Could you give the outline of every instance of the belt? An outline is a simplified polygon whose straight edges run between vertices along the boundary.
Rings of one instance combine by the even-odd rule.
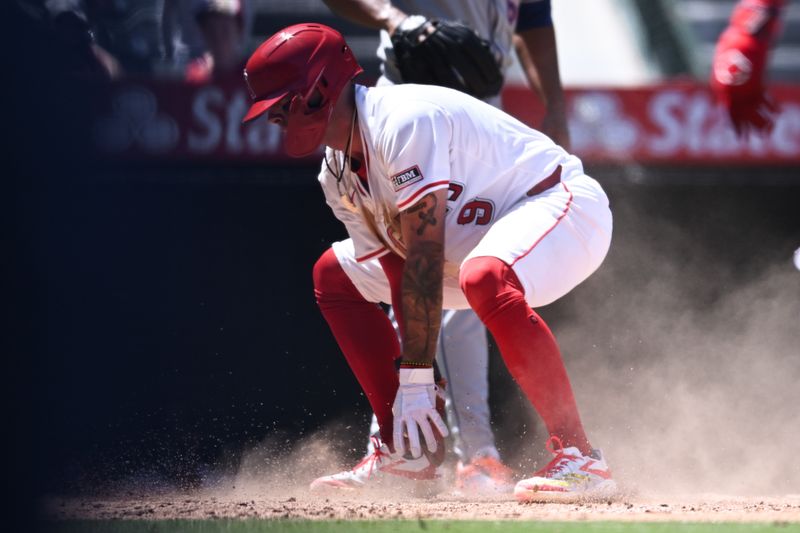
[[[531,188],[526,194],[529,197],[535,196],[547,190],[560,183],[562,169],[561,165],[558,165],[551,175],[541,181]]]

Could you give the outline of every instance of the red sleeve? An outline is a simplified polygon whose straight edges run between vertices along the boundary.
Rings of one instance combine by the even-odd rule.
[[[775,106],[767,96],[765,74],[770,47],[780,31],[780,22],[781,10],[784,6],[785,0],[740,0],[733,12],[728,26],[718,39],[713,58],[710,85],[716,97],[726,108],[736,131],[740,134],[746,133],[750,128],[769,131],[773,125]]]
[[[401,290],[402,284],[402,279],[405,262],[401,257],[393,253],[382,255],[379,259],[382,268],[390,284],[391,296],[391,302],[400,332],[401,340],[404,336],[405,332],[405,324],[402,313],[402,294]]]

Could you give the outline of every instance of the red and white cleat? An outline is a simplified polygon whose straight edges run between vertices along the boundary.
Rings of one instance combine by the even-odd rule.
[[[436,466],[432,464],[425,454],[416,459],[401,456],[391,453],[386,445],[380,442],[376,437],[372,437],[375,451],[365,457],[352,469],[315,479],[310,485],[310,491],[340,490],[347,491],[356,491],[378,489],[382,488],[392,491],[407,489],[413,494],[435,493],[441,490],[440,483],[442,477]]]
[[[560,438],[553,436],[547,442],[546,447],[555,457],[532,477],[518,482],[514,489],[515,498],[522,502],[568,502],[606,498],[615,495],[617,488],[609,468],[602,456],[601,450],[594,450],[586,457],[576,447],[563,448]]]

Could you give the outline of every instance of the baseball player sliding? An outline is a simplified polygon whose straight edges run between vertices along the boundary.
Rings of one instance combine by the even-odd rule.
[[[500,108],[500,90],[515,47],[530,85],[547,107],[541,130],[569,150],[569,139],[549,0],[324,0],[331,10],[349,20],[380,31],[380,45],[377,52],[381,62],[381,75],[376,85],[411,83],[440,85],[460,90]],[[435,360],[446,382],[447,420],[458,461],[455,468],[455,488],[459,493],[472,495],[505,493],[513,490],[513,470],[504,465],[496,445],[490,421],[488,378],[489,353],[485,328],[471,309],[449,309],[443,315]],[[345,272],[361,293],[374,301],[390,302],[389,295],[380,293],[387,281],[377,260],[356,262],[352,240],[332,244],[334,252]],[[373,415],[370,436],[378,432],[377,419]]]
[[[543,468],[515,485],[514,494],[523,501],[565,501],[608,494],[617,488],[605,460],[586,435],[557,343],[546,325],[532,308],[548,304],[566,294],[600,267],[610,245],[612,220],[606,195],[596,181],[584,174],[581,162],[545,136],[490,105],[450,88],[410,84],[368,88],[352,82],[362,70],[341,35],[325,25],[309,23],[287,27],[268,39],[249,57],[244,78],[254,102],[243,120],[248,121],[264,116],[284,129],[286,152],[293,156],[310,155],[323,143],[327,146],[320,180],[327,202],[352,239],[357,261],[378,258],[400,326],[400,343],[385,313],[354,286],[329,248],[315,264],[313,274],[317,303],[379,420],[380,434],[374,453],[351,471],[316,479],[311,487],[365,489],[412,479],[424,484],[435,480],[447,429],[437,409],[437,388],[432,367],[443,309],[473,309],[494,337],[510,372],[540,415],[550,436],[546,443],[554,458]]]

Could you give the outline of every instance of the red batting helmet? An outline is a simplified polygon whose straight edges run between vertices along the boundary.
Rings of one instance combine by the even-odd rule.
[[[341,34],[328,26],[314,23],[304,23],[290,26],[280,31],[262,43],[249,59],[244,70],[244,77],[251,97],[254,101],[242,122],[248,122],[263,114],[274,104],[288,95],[292,95],[286,126],[286,150],[291,156],[299,157],[311,154],[321,143],[334,106],[342,90],[350,80],[363,71]],[[319,106],[310,107],[307,101],[317,89],[323,99]]]

